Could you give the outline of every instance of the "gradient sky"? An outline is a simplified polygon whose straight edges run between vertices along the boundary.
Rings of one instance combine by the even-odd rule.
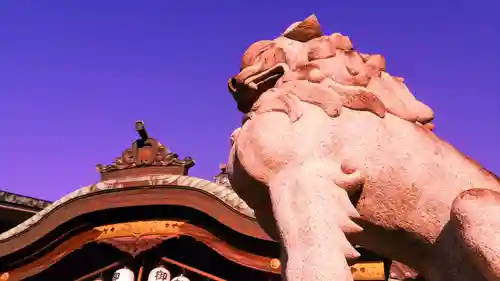
[[[189,174],[209,179],[218,173],[218,163],[227,161],[230,134],[242,118],[226,88],[226,80],[238,70],[242,53],[248,45],[257,40],[275,38],[290,24],[316,12],[325,33],[340,32],[349,36],[360,51],[386,55],[389,73],[403,77],[415,95],[435,110],[438,134],[494,172],[500,174],[500,95],[497,85],[500,73],[500,0],[348,1],[268,1],[165,1],[58,0],[31,1],[1,0],[0,5],[0,163],[0,189],[54,201],[67,193],[98,180],[95,163],[108,164],[135,140],[134,120],[143,119],[151,135],[182,156],[192,156],[198,162]]]

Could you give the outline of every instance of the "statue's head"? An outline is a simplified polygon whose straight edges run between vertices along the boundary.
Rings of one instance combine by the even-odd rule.
[[[239,110],[245,113],[249,111],[252,105],[262,93],[275,86],[281,77],[282,78],[289,69],[303,43],[322,35],[322,31],[314,15],[301,22],[297,22],[293,24],[279,37],[274,40],[263,40],[252,44],[244,53],[241,64],[240,72],[229,80],[228,85],[229,90],[237,102]]]
[[[357,52],[348,37],[338,33],[324,35],[316,18],[313,14],[303,21],[294,23],[288,27],[282,35],[272,40],[263,40],[252,44],[244,53],[241,64],[240,73],[229,79],[228,86],[229,90],[238,104],[238,109],[244,113],[248,113],[261,94],[272,88],[278,87],[284,83],[296,80],[305,80],[316,84],[327,85],[332,83],[338,86],[329,88],[332,95],[339,95],[345,99],[345,91],[358,92],[362,91],[367,92],[379,103],[384,105],[387,111],[406,120],[423,123],[429,122],[433,117],[433,112],[429,107],[415,99],[404,83],[402,78],[394,77],[385,72],[385,59],[380,55],[370,55]]]

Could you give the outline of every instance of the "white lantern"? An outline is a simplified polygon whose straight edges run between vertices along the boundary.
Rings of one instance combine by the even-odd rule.
[[[135,276],[132,270],[129,269],[125,267],[123,268],[118,270],[113,274],[112,281],[135,281]]]
[[[181,275],[179,276],[178,276],[171,280],[172,281],[190,281],[188,278],[182,275]]]
[[[148,281],[171,281],[171,273],[162,265],[161,265],[151,270],[148,276]]]

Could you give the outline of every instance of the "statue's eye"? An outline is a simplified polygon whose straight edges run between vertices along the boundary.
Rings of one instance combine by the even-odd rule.
[[[270,48],[275,45],[275,43],[269,40],[264,40],[255,43],[250,46],[247,50],[243,56],[242,60],[241,69],[243,69],[254,64],[264,52]]]

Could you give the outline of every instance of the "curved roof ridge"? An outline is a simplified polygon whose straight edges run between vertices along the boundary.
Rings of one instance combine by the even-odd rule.
[[[47,206],[51,204],[52,202],[45,200],[28,196],[22,195],[15,193],[3,190],[0,190],[0,203],[6,203],[13,204],[36,209],[40,209],[40,210]]]
[[[229,185],[221,185],[211,181],[191,176],[177,175],[167,175],[153,175],[122,178],[124,179],[110,180],[102,181],[91,185],[85,186],[66,195],[49,205],[28,219],[16,226],[0,234],[0,241],[5,240],[26,230],[37,223],[55,209],[60,206],[73,199],[99,191],[123,188],[124,183],[129,184],[135,182],[148,182],[148,186],[175,185],[189,187],[211,194],[236,211],[244,215],[254,218],[254,212],[235,192]]]

